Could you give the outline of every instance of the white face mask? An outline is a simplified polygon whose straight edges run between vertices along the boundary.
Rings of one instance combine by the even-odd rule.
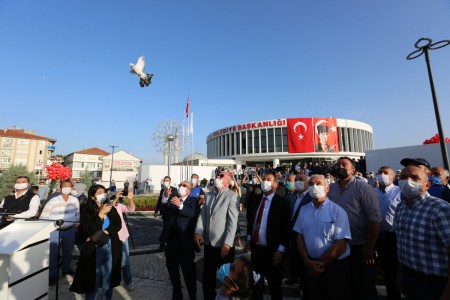
[[[376,178],[379,183],[383,183],[386,187],[390,182],[390,176],[385,174],[378,174],[377,173]]]
[[[216,178],[214,184],[217,189],[221,189],[223,187],[223,183],[222,179],[218,178]]]
[[[163,182],[164,187],[168,188],[169,186],[170,188],[170,182],[166,181]]]
[[[302,181],[295,181],[295,186],[296,190],[301,191],[304,189],[304,182]]]
[[[182,197],[186,195],[186,187],[182,186],[180,186],[178,190],[180,195],[181,197],[182,195]]]
[[[17,183],[14,185],[14,189],[16,190],[20,190],[27,189],[28,187],[28,183]]]
[[[194,185],[197,183],[197,179],[195,178],[191,178],[191,184]]]
[[[411,180],[399,180],[398,184],[401,191],[405,196],[405,197],[410,199],[421,195],[422,193],[421,187],[422,185],[421,183],[415,182]]]
[[[61,189],[61,193],[65,195],[69,195],[72,191],[72,188],[70,187],[64,187]]]
[[[72,196],[77,196],[78,194],[79,193],[75,190],[72,190],[71,193]]]
[[[98,203],[102,203],[106,200],[107,196],[107,194],[105,193],[101,194],[96,196],[96,200]]]
[[[311,185],[313,186],[309,186],[308,191],[310,195],[313,199],[320,199],[326,196],[325,190],[325,186],[315,185]]]
[[[263,192],[267,192],[271,190],[272,190],[272,183],[269,181],[263,181],[261,184],[261,190],[262,188]]]

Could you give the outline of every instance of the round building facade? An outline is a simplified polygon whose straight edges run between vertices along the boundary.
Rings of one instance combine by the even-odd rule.
[[[291,162],[295,160],[318,161],[333,161],[342,156],[347,156],[357,158],[364,156],[366,151],[373,149],[373,129],[369,124],[347,119],[325,118],[286,118],[252,122],[229,126],[215,131],[207,136],[207,159],[234,159],[241,162],[236,164],[246,164],[250,162],[260,163],[265,162],[272,162],[274,166],[284,162]]]

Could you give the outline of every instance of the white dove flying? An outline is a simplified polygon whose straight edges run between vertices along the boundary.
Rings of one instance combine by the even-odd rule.
[[[153,74],[148,74],[144,73],[145,65],[145,58],[144,56],[140,56],[136,65],[135,65],[131,63],[128,65],[132,68],[131,69],[130,73],[133,73],[138,75],[140,79],[140,85],[141,87],[148,86],[151,84],[151,80],[153,76]]]

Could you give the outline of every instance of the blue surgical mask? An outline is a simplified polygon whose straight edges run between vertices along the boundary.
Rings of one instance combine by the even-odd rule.
[[[225,277],[228,276],[229,276],[230,267],[230,263],[226,263],[226,264],[221,265],[217,272],[216,278],[221,282],[225,282]]]
[[[288,190],[292,190],[294,187],[294,183],[289,181],[286,181],[285,184],[285,188]]]
[[[429,181],[430,181],[432,185],[442,185],[442,181],[440,177],[434,176],[429,176]]]

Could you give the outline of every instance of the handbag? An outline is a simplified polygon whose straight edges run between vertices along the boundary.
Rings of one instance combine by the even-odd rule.
[[[108,243],[109,241],[109,235],[103,232],[103,230],[97,230],[90,238],[90,240],[96,244],[96,245],[101,247]]]

